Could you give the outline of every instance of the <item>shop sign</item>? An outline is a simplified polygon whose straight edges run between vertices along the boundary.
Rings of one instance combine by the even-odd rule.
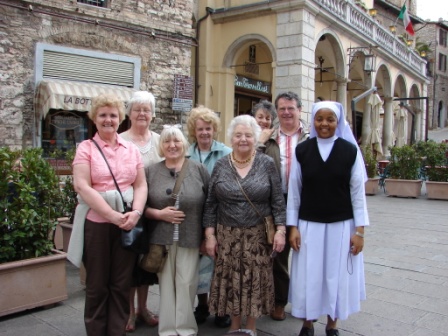
[[[187,76],[183,75],[174,75],[174,83],[173,102],[172,107],[173,111],[178,111],[187,112],[191,110],[193,102],[193,86],[194,82],[192,77]]]
[[[63,129],[74,129],[74,128],[82,126],[83,122],[82,118],[78,116],[74,115],[64,115],[56,114],[52,116],[51,120],[51,124],[58,128]]]
[[[66,159],[59,159],[47,158],[47,160],[51,166],[52,166],[55,171],[57,175],[68,175],[72,174],[72,168]]]
[[[236,87],[238,87],[255,91],[266,93],[270,93],[270,84],[271,83],[258,80],[247,78],[243,76],[237,75],[235,75],[235,80],[234,82]]]

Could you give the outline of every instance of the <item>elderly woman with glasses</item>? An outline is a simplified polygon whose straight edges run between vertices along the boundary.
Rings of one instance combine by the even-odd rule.
[[[203,208],[207,193],[209,180],[209,174],[205,166],[185,157],[188,147],[188,143],[180,129],[174,125],[163,129],[160,136],[159,153],[164,160],[149,167],[147,178],[149,190],[147,205],[145,212],[146,217],[150,219],[150,243],[164,245],[168,248],[168,257],[162,271],[158,273],[160,292],[160,305],[158,335],[165,336],[180,335],[184,336],[197,335],[198,330],[193,311],[193,306],[198,284],[199,249],[202,237],[202,222]],[[185,172],[177,195],[173,195],[176,181]]]
[[[145,91],[139,91],[134,93],[128,104],[126,112],[131,122],[130,129],[120,134],[122,138],[135,144],[141,153],[145,171],[152,164],[162,160],[157,151],[160,136],[156,133],[150,130],[151,122],[155,115],[155,99],[152,93]],[[157,278],[156,274],[145,271],[136,264],[133,270],[133,281],[130,296],[130,313],[126,328],[127,333],[135,331],[137,318],[150,326],[154,326],[158,324],[158,316],[151,312],[147,307],[147,302],[149,285],[153,285],[157,282]],[[135,298],[137,292],[137,310],[135,306]]]

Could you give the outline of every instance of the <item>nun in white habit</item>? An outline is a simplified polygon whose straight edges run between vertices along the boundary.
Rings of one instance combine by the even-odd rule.
[[[314,336],[313,321],[327,314],[326,336],[338,336],[337,319],[347,319],[349,315],[360,311],[360,301],[366,299],[363,257],[362,251],[364,244],[364,227],[369,225],[364,186],[366,175],[364,162],[355,139],[345,118],[342,105],[336,102],[324,101],[313,104],[310,138],[297,146],[292,163],[288,194],[287,211],[287,225],[291,227],[289,239],[293,249],[289,300],[292,305],[292,315],[305,320],[299,336]]]

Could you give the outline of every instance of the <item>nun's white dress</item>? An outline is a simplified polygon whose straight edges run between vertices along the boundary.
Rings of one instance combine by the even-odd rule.
[[[366,299],[363,257],[362,252],[355,256],[350,253],[350,237],[354,234],[356,226],[368,226],[369,222],[365,198],[364,179],[364,163],[358,152],[357,158],[351,172],[350,187],[354,218],[349,220],[329,224],[319,223],[298,219],[302,184],[300,164],[295,157],[292,163],[288,194],[287,213],[287,225],[292,226],[297,225],[301,236],[301,246],[298,252],[293,251],[291,265],[289,300],[292,305],[292,315],[298,318],[303,318],[307,320],[315,320],[324,315],[328,315],[333,319],[346,319],[351,314],[360,311],[360,301]],[[327,139],[317,139],[319,151],[323,161],[327,160],[337,136]],[[322,205],[323,212],[326,204]]]

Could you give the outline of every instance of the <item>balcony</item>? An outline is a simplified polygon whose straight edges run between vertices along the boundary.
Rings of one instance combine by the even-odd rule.
[[[393,60],[402,67],[406,68],[422,76],[426,77],[426,61],[421,58],[417,53],[401,41],[393,34],[389,30],[382,26],[366,13],[360,9],[357,5],[346,0],[312,0],[324,9],[328,11],[326,15],[333,18],[334,21],[341,22],[357,32],[357,34],[363,41],[363,45],[375,45],[379,46],[378,53],[383,54],[384,58],[393,57]]]

